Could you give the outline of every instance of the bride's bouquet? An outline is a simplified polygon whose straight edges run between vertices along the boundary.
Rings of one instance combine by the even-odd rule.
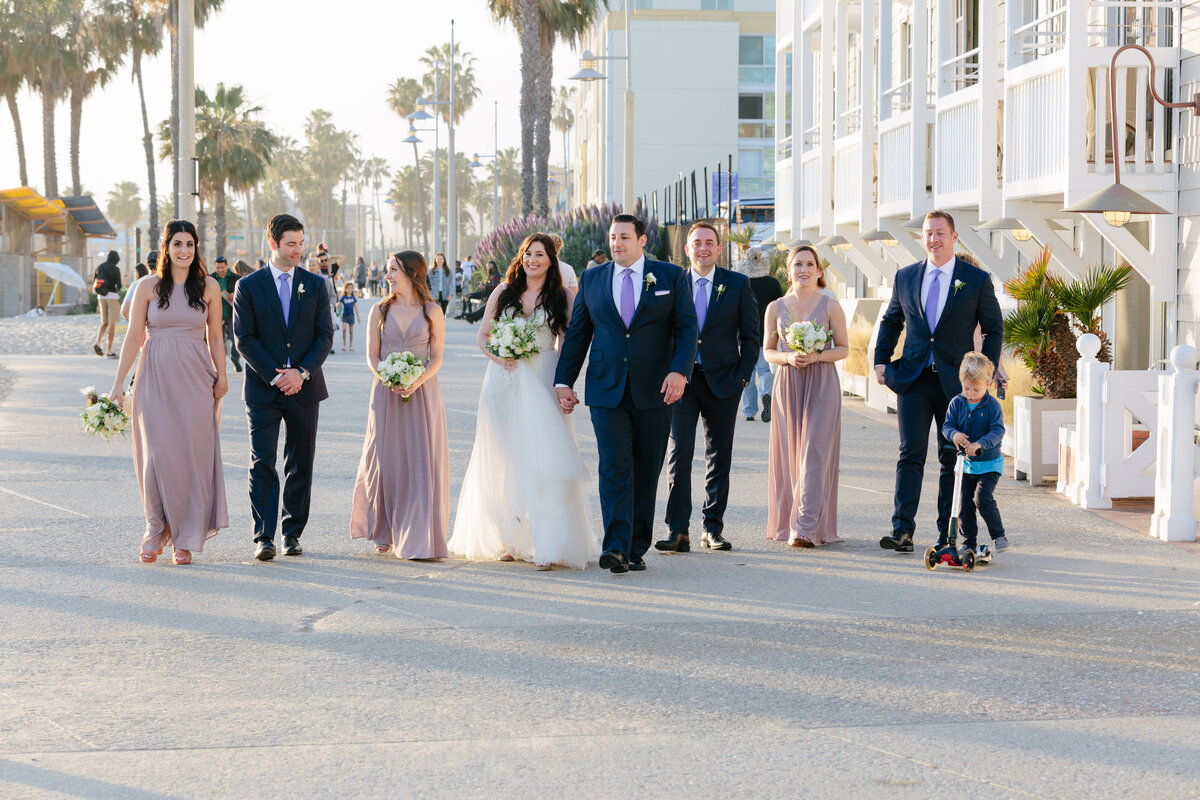
[[[107,440],[118,434],[124,434],[130,423],[128,415],[112,400],[106,395],[98,395],[93,387],[88,387],[80,391],[88,399],[81,414],[81,429],[87,433],[100,436]]]
[[[498,319],[493,322],[486,350],[493,355],[502,359],[518,359],[531,356],[540,352],[537,342],[537,333],[545,318],[544,312],[540,309],[527,318],[515,313],[515,309],[510,308]]]
[[[377,369],[385,385],[391,388],[406,388],[412,385],[425,371],[425,364],[411,352],[406,351],[401,353],[391,353],[377,365]],[[410,402],[411,397],[402,397],[402,402]]]
[[[828,327],[805,320],[806,321],[792,323],[784,332],[786,343],[792,350],[806,354],[823,351],[832,337]]]

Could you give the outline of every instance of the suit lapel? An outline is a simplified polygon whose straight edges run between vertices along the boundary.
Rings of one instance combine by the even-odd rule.
[[[932,326],[926,315],[922,298],[922,291],[925,275],[928,265],[928,261],[923,261],[919,263],[919,268],[915,273],[910,289],[912,301],[917,309],[921,319],[926,323],[927,328],[932,332]]]
[[[286,330],[287,325],[283,315],[282,305],[278,295],[278,287],[275,281],[273,272],[268,267],[261,271],[266,273],[264,282],[262,281],[270,295],[267,302],[271,308],[280,327]]]
[[[711,321],[719,312],[721,304],[721,299],[725,285],[725,277],[723,268],[715,267],[712,277],[712,282],[706,314],[704,329],[708,328]]]
[[[650,260],[648,258],[644,263],[642,279],[642,288],[632,321],[631,320],[630,329],[636,323],[641,310],[645,304],[648,296],[652,293],[657,285],[657,275],[655,275],[655,283],[651,284],[646,283],[647,277],[655,274],[652,269]]]
[[[602,278],[600,281],[600,288],[602,288],[602,295],[601,306],[609,309],[614,317],[624,326],[620,313],[613,295],[613,280],[615,272],[615,262],[610,261],[600,267]]]
[[[956,257],[954,267],[951,273],[946,302],[938,319],[938,323],[934,330],[947,318],[957,293],[954,287],[956,282],[959,278],[961,263]]]
[[[300,293],[300,289],[303,285],[303,275],[298,267],[294,267],[292,271],[293,279],[291,282],[291,298],[289,312],[289,318],[286,322],[286,328],[289,335],[297,317],[297,305],[299,301]],[[305,292],[309,291],[306,287]]]

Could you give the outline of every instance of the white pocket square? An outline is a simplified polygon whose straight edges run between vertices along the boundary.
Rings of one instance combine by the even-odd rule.
[[[658,290],[660,291],[655,291],[655,296],[662,296],[667,295],[671,293],[671,290]]]

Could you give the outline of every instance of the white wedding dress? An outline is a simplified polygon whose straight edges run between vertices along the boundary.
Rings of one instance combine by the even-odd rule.
[[[449,551],[473,560],[494,560],[508,554],[515,559],[582,569],[598,560],[601,542],[589,523],[582,492],[588,479],[569,418],[560,411],[553,384],[558,355],[548,324],[540,325],[537,336],[539,353],[520,360],[511,372],[489,360],[481,391],[474,446],[461,490]]]

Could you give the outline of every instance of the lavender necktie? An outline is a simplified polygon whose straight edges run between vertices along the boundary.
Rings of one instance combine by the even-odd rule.
[[[937,314],[940,291],[940,282],[941,270],[936,268],[933,272],[927,295],[925,306],[925,313],[929,328],[931,333],[937,324]],[[932,348],[928,364],[933,364],[934,360]]]
[[[702,332],[704,325],[707,312],[708,299],[706,290],[706,286],[708,282],[708,278],[699,278],[697,281],[697,291],[694,299],[697,319],[697,330]],[[701,362],[699,351],[698,350],[695,360],[697,364]]]
[[[621,316],[626,328],[630,326],[635,312],[634,291],[631,268],[624,268],[621,289],[621,306],[620,310]]]
[[[279,292],[279,296],[282,308],[284,321],[286,326],[289,320],[290,302],[289,274],[284,273],[280,275]]]

